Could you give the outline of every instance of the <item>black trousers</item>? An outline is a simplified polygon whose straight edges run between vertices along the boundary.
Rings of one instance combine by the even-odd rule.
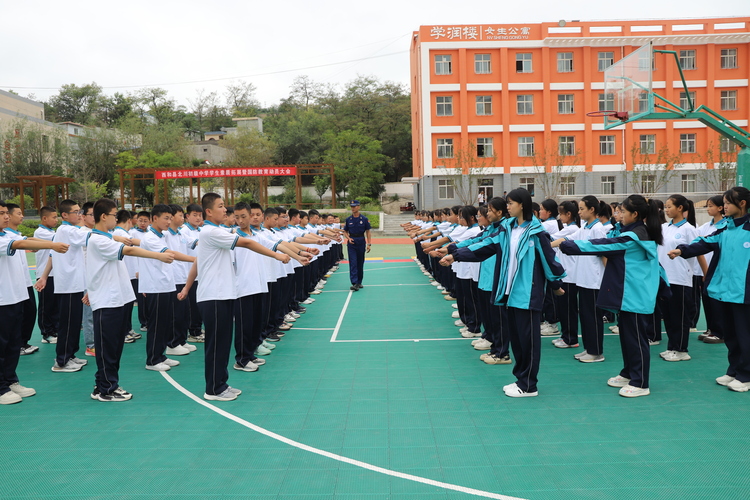
[[[61,367],[65,365],[71,358],[75,357],[80,345],[80,335],[82,324],[83,306],[82,299],[85,292],[77,292],[68,294],[57,294],[60,319],[58,334],[58,340],[56,346],[56,362]]]
[[[347,248],[349,260],[350,272],[350,282],[353,284],[362,284],[363,279],[365,258],[366,244],[366,240],[364,236],[351,238],[355,242],[347,244]]]
[[[478,283],[469,278],[467,279],[457,279],[460,291],[457,300],[459,310],[459,314],[462,320],[471,333],[476,333],[481,332],[482,319],[480,314],[480,310],[478,304]]]
[[[131,318],[126,315],[126,308],[124,307],[98,309],[93,311],[94,333],[94,341],[97,371],[95,376],[96,386],[102,394],[109,395],[119,387],[119,367],[124,344],[125,334],[130,328]]]
[[[189,308],[189,303],[186,299],[181,301],[177,299],[177,295],[185,285],[179,283],[176,287],[176,291],[173,297],[172,313],[174,318],[173,323],[173,330],[171,338],[168,339],[167,346],[173,348],[185,344],[187,340],[190,319]]]
[[[173,324],[174,320],[173,313],[173,302],[176,301],[176,292],[166,292],[164,293],[147,293],[145,299],[147,315],[146,363],[146,365],[151,366],[158,364],[166,360],[165,351],[168,341],[172,338],[174,329]]]
[[[132,315],[134,307],[135,301],[128,303],[123,306],[124,309],[125,319],[123,323],[124,335],[125,336],[130,333],[131,330],[133,330],[132,319]]]
[[[59,313],[58,300],[54,292],[54,277],[48,277],[45,288],[38,294],[39,303],[38,312],[38,324],[43,338],[57,336],[59,328]]]
[[[263,294],[262,305],[262,312],[263,322],[262,337],[265,338],[272,333],[274,333],[278,325],[274,324],[273,309],[273,302],[278,296],[279,283],[277,281],[267,283],[269,291],[265,294]]]
[[[537,392],[537,386],[541,352],[541,335],[540,330],[541,312],[531,310],[508,307],[508,313],[510,332],[510,342],[515,362],[513,369],[513,373],[516,378],[518,387],[525,392]]]
[[[551,287],[547,286],[545,293],[545,297],[542,310],[542,320],[554,325],[559,322],[559,316],[557,307],[558,305],[553,291]]]
[[[199,302],[198,306],[205,326],[205,366],[206,394],[217,395],[225,391],[228,387],[227,381],[229,377],[228,368],[234,325],[234,316],[235,300],[214,300]]]
[[[261,336],[263,324],[261,315],[262,307],[262,296],[265,294],[255,294],[238,298],[235,302],[234,312],[235,320],[235,360],[237,364],[243,367],[256,358],[254,353],[263,340]]]
[[[583,342],[583,346],[588,354],[599,355],[603,354],[603,316],[604,312],[596,306],[596,303],[599,291],[595,289],[590,289],[581,287],[577,287],[578,293],[578,301],[579,315],[581,326],[581,335]]]
[[[32,335],[37,317],[37,306],[36,297],[33,286],[28,287],[28,299],[23,302],[22,338],[21,339],[22,346],[28,345]]]
[[[726,374],[731,376],[742,382],[750,382],[750,308],[748,305],[735,303],[719,302],[723,320],[725,345],[726,344],[728,351],[728,357],[729,365]]]
[[[578,290],[576,283],[561,282],[561,286],[565,293],[561,296],[555,296],[558,305],[559,317],[561,328],[561,337],[564,342],[569,345],[575,345],[579,343],[578,336],[579,329]]]
[[[198,282],[196,279],[188,293],[189,307],[189,334],[196,337],[201,335],[202,325],[203,324],[200,310],[197,304],[197,294]]]
[[[140,324],[140,328],[147,327],[147,314],[145,302],[143,294],[139,293],[138,288],[138,279],[134,279],[130,281],[136,297],[136,302],[138,310],[138,317]],[[196,285],[197,288],[197,282]]]
[[[670,285],[672,295],[670,299],[661,299],[661,309],[664,319],[665,328],[668,338],[668,350],[683,352],[688,352],[689,332],[692,324],[694,301],[692,287],[677,285]]]
[[[0,395],[4,394],[10,391],[9,386],[19,381],[16,372],[20,356],[22,323],[23,319],[23,304],[21,302],[11,305],[0,305],[0,314],[3,322],[3,326],[0,330]]]
[[[700,317],[701,309],[701,297],[703,293],[703,276],[694,275],[693,278],[693,302],[694,306],[693,311],[693,315],[691,323],[691,328],[696,328]]]
[[[493,297],[492,292],[478,289],[478,304],[480,308],[480,313],[484,327],[484,338],[493,344],[489,353],[502,357],[509,355],[510,334],[508,326],[507,308],[503,306],[497,306],[493,304]]]
[[[649,388],[650,365],[649,336],[645,328],[648,322],[643,315],[631,312],[621,311],[618,315],[619,334],[623,359],[623,368],[620,372],[620,376],[630,379],[629,385],[640,388]]]
[[[702,294],[703,306],[707,324],[707,329],[711,331],[712,334],[720,338],[724,338],[724,331],[722,318],[721,305],[717,300],[710,297],[705,289],[704,289]]]

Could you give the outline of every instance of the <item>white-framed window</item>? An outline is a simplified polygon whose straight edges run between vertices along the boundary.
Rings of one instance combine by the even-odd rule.
[[[559,154],[562,156],[575,156],[575,136],[560,136],[558,139]]]
[[[687,98],[688,96],[689,95],[684,92],[680,92],[680,102],[679,106],[684,109],[689,109],[689,103]],[[689,92],[690,101],[692,102],[694,108],[695,106],[695,94],[694,90]]]
[[[453,179],[438,179],[438,198],[443,200],[448,199],[455,199],[455,185]]]
[[[615,190],[616,176],[601,176],[601,190],[602,194],[611,195],[615,194]]]
[[[656,136],[653,134],[641,134],[639,139],[640,147],[640,154],[655,154],[655,141]]]
[[[696,153],[696,134],[692,133],[687,133],[685,134],[680,134],[680,153]]]
[[[436,96],[436,116],[453,116],[453,96]]]
[[[523,178],[524,177],[520,178],[519,187],[526,189],[532,196],[534,195],[535,183],[535,179],[532,177],[527,177]]]
[[[731,49],[721,49],[721,69],[733,69],[737,68],[737,51],[736,47]]]
[[[683,70],[696,70],[696,50],[679,50],[679,59],[680,65]]]
[[[492,96],[482,96],[479,95],[475,96],[476,108],[476,116],[483,116],[492,115]]]
[[[654,193],[656,185],[656,175],[649,175],[645,174],[641,176],[641,193]]]
[[[574,98],[573,94],[558,94],[558,114],[574,114]]]
[[[727,137],[720,137],[720,153],[734,153],[736,149],[736,144],[732,140]]]
[[[722,111],[731,110],[737,110],[737,90],[721,90],[720,101]]]
[[[516,53],[516,73],[530,73],[533,71],[532,62],[532,53]]]
[[[598,52],[597,66],[599,72],[604,72],[608,68],[614,63],[614,52]]]
[[[491,74],[491,54],[474,54],[474,69],[476,74]]]
[[[437,158],[453,158],[453,139],[437,139]]]
[[[599,137],[600,155],[615,155],[615,135],[603,135]]]
[[[697,174],[682,174],[681,179],[681,191],[684,193],[690,193],[698,191],[696,185],[697,179]]]
[[[534,137],[518,137],[518,157],[533,157],[535,153],[535,146]]]
[[[493,138],[478,138],[476,143],[477,157],[492,157],[494,153],[493,146]]]
[[[598,94],[598,111],[614,111],[615,102],[615,98],[614,93],[602,93]]]
[[[558,73],[562,73],[573,72],[573,52],[558,52],[557,55],[557,69]]]
[[[641,113],[648,112],[650,109],[649,92],[640,92],[638,100],[638,112]]]
[[[533,106],[533,95],[516,95],[517,107],[517,114],[522,115],[530,115],[534,113]]]
[[[571,176],[566,177],[560,177],[560,192],[561,196],[571,196],[575,195],[575,177]]]
[[[443,55],[435,55],[435,75],[452,75],[452,55]]]

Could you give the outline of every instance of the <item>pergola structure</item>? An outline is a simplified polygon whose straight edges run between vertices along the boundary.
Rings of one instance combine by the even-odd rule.
[[[336,207],[336,196],[334,166],[330,164],[301,164],[299,165],[266,165],[246,167],[224,167],[173,169],[139,168],[118,170],[120,182],[120,206],[124,208],[126,200],[125,189],[127,184],[130,189],[130,206],[134,208],[135,181],[149,181],[154,183],[154,204],[161,203],[169,203],[169,181],[180,179],[189,181],[189,203],[201,202],[201,179],[209,178],[204,175],[196,177],[191,176],[193,172],[209,170],[251,169],[255,171],[269,169],[274,170],[295,167],[295,181],[296,207],[301,208],[306,204],[302,202],[302,176],[329,175],[331,179],[332,207]],[[232,206],[235,202],[234,197],[235,189],[234,176],[216,176],[210,178],[223,178],[224,199]],[[260,198],[259,203],[265,207],[268,203],[268,179],[279,174],[255,175],[251,177],[258,177],[260,182]],[[167,171],[171,174],[176,174],[171,178],[157,178],[157,172]],[[197,192],[194,197],[194,186]]]
[[[17,176],[19,183],[1,183],[0,188],[13,189],[14,195],[16,196],[20,195],[20,208],[25,211],[25,188],[32,188],[33,209],[39,210],[43,206],[47,205],[47,188],[55,186],[55,197],[52,205],[56,207],[61,196],[64,200],[69,197],[69,184],[77,181],[72,178],[50,175],[36,175],[34,176]]]

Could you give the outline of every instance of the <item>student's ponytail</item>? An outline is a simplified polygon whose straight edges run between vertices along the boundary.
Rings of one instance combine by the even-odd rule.
[[[505,198],[499,197],[492,197],[488,202],[488,206],[492,208],[493,210],[502,214],[502,218],[507,218],[509,215],[507,209],[507,203]]]
[[[696,225],[696,217],[695,206],[693,200],[689,199],[687,199],[689,207],[687,211],[687,216],[686,218],[688,222],[689,223],[695,227]]]
[[[663,243],[662,230],[662,223],[659,216],[659,207],[657,201],[653,199],[647,201],[642,195],[635,194],[629,196],[622,204],[623,208],[629,212],[633,213],[637,213],[637,220],[644,222],[649,239],[659,245]]]
[[[675,207],[678,207],[682,208],[682,213],[687,212],[686,219],[691,225],[695,226],[696,224],[695,210],[693,202],[682,195],[678,194],[674,194],[669,197],[669,199]]]
[[[606,217],[608,220],[612,218],[612,208],[609,204],[604,201],[600,200],[599,205],[599,209],[597,215],[599,217]]]
[[[560,211],[565,212],[563,213],[569,214],[572,219],[574,224],[580,227],[580,216],[578,210],[578,206],[576,202],[568,200],[561,203],[560,206]]]

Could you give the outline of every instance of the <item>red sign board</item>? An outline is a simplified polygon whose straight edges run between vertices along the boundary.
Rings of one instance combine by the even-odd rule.
[[[158,170],[154,172],[156,179],[206,178],[225,177],[267,176],[292,176],[297,174],[297,167],[213,167],[211,168],[170,170]]]

